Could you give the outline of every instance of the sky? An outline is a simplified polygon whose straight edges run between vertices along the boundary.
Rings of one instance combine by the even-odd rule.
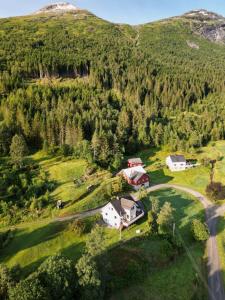
[[[203,8],[221,14],[225,16],[225,0],[68,0],[70,1],[65,0],[81,8],[89,10],[98,16],[107,20],[118,23],[139,24],[161,19],[182,14],[193,9],[198,9]],[[51,3],[64,2],[64,0],[58,1],[56,0],[0,0],[0,17],[16,16],[29,14]]]

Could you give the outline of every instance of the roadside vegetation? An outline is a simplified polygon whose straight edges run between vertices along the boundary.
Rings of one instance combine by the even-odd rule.
[[[225,284],[225,215],[224,217],[220,217],[219,220],[217,227],[217,233],[218,231],[217,238],[218,248],[220,259],[221,269],[223,278],[224,286]]]

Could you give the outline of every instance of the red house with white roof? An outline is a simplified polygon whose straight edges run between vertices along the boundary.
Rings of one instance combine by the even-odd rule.
[[[122,170],[122,172],[121,172],[123,175],[128,184],[130,184],[135,190],[139,190],[141,187],[145,187],[145,188],[149,187],[150,180],[149,176],[146,172],[142,166],[138,166],[134,167]]]

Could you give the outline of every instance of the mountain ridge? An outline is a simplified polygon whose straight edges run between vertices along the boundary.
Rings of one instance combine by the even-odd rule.
[[[60,2],[56,3],[45,6],[32,14],[38,15],[36,14],[49,13],[63,13],[72,12],[76,12],[80,10],[79,8],[73,5],[68,2]]]

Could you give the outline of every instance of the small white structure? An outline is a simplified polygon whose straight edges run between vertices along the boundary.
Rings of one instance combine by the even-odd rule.
[[[166,158],[166,163],[170,170],[174,172],[177,171],[184,171],[187,167],[187,163],[185,157],[182,155],[171,155]]]
[[[142,166],[135,166],[135,167],[124,169],[119,173],[123,175],[123,176],[129,185],[130,184],[135,190],[139,190],[142,187],[148,188],[149,186],[150,179],[149,176],[145,170]]]
[[[139,219],[144,216],[144,212],[134,200],[133,200],[131,196],[129,199],[125,198],[118,198],[110,202],[105,206],[103,207],[101,212],[104,222],[110,226],[118,229],[124,227],[128,227]]]

